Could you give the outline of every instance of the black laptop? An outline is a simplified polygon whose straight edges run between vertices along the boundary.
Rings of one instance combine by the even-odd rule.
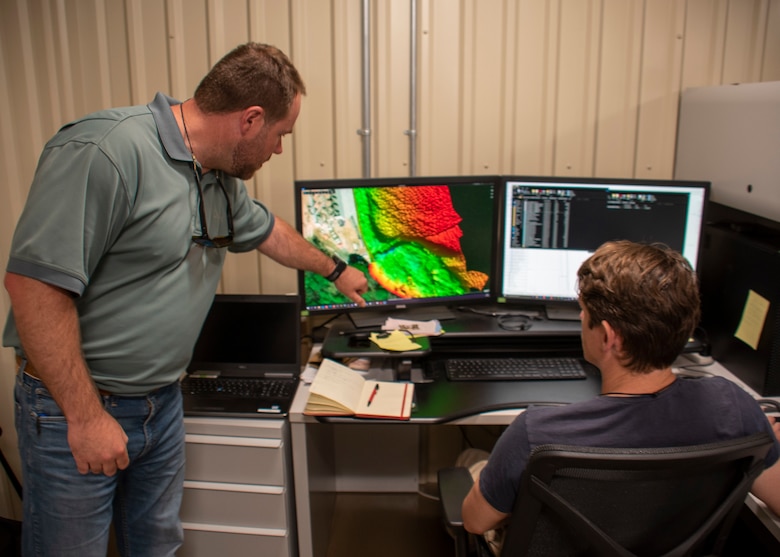
[[[245,295],[217,294],[214,300],[197,341],[187,373],[181,382],[185,415],[218,415],[240,417],[286,417],[298,385],[301,366],[301,334],[299,302],[296,296],[276,295]]]

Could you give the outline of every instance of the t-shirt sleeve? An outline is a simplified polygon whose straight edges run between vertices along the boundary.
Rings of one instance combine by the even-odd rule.
[[[774,442],[765,459],[767,469],[775,464],[780,458],[780,445],[769,421],[760,406],[754,398],[734,382],[722,379],[721,384],[726,385],[723,399],[718,402],[727,409],[738,409],[734,422],[741,421],[741,423],[736,423],[732,426],[742,429],[731,433],[731,436],[738,435],[750,435],[761,432],[768,433]]]
[[[69,142],[47,146],[41,156],[25,207],[18,222],[12,243],[7,270],[63,288],[77,295],[82,294],[105,252],[117,238],[129,213],[129,196],[119,172],[106,155],[93,143]]]
[[[256,249],[268,236],[273,228],[275,218],[273,214],[265,204],[257,200],[250,198],[243,182],[237,181],[238,187],[235,188],[235,195],[232,200],[235,236],[233,244],[228,248],[232,252],[246,252]]]
[[[530,449],[526,426],[526,418],[527,412],[519,415],[509,426],[500,437],[491,453],[487,463],[480,474],[479,483],[481,492],[487,502],[497,510],[504,513],[511,513],[520,484],[520,479],[529,459]]]

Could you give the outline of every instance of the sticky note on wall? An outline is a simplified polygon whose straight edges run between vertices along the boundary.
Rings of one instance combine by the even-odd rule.
[[[770,305],[768,300],[752,290],[749,290],[747,298],[739,325],[735,333],[735,337],[742,341],[755,350],[757,350],[760,337],[763,330]]]

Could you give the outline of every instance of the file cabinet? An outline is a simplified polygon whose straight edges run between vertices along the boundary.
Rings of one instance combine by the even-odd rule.
[[[184,491],[180,515],[184,530],[184,543],[178,555],[185,557],[268,555],[283,557],[297,557],[289,426],[287,420],[265,419],[243,419],[212,417],[185,417],[186,461]]]

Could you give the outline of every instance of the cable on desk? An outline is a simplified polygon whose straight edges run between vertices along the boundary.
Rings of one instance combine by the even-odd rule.
[[[500,328],[511,331],[525,331],[532,327],[532,321],[541,319],[537,312],[522,312],[518,311],[506,312],[497,312],[482,310],[466,306],[458,306],[457,309],[464,312],[470,312],[479,315],[493,317]]]
[[[322,342],[326,334],[322,334],[319,338],[318,336],[322,330],[327,330],[327,326],[333,321],[345,314],[343,313],[337,313],[326,320],[322,323],[312,326],[310,334],[306,335],[312,339],[312,342]],[[309,318],[311,321],[311,316]]]
[[[713,365],[715,362],[714,358],[708,355],[702,355],[708,358],[699,362],[692,361],[692,363],[687,365],[675,366],[676,372],[678,376],[696,378],[703,377],[711,377],[716,375],[708,371],[702,369]],[[690,355],[684,354],[683,357],[690,359]]]

